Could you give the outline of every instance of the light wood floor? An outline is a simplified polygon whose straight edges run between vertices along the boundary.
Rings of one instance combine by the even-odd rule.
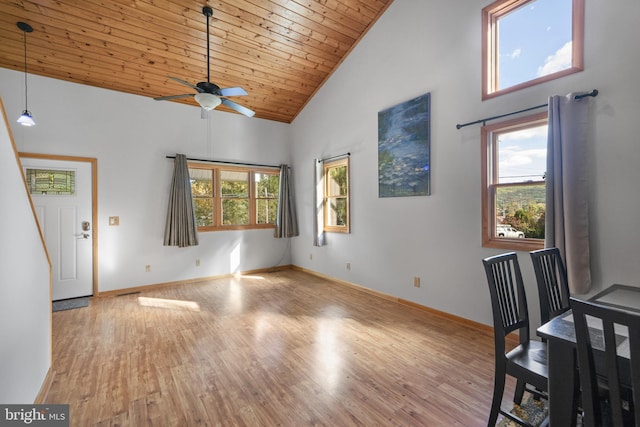
[[[392,302],[300,271],[286,271],[163,288],[126,296],[94,298],[89,307],[53,313],[53,369],[55,376],[45,402],[70,404],[71,426],[353,426],[485,426],[493,384],[493,337],[462,323]],[[505,402],[514,388],[510,382]]]

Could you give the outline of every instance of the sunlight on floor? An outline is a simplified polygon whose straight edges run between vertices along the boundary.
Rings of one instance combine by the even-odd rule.
[[[243,287],[238,281],[234,279],[228,284],[227,303],[226,308],[232,313],[236,314],[241,313],[244,308],[244,294]]]
[[[142,297],[138,297],[138,301],[141,306],[161,308],[170,309],[183,310],[196,311],[200,311],[200,306],[195,302],[191,301],[187,301],[166,299],[156,298]]]
[[[254,325],[254,332],[253,337],[255,345],[259,347],[262,355],[265,355],[271,358],[277,358],[281,357],[286,348],[287,341],[279,329],[282,324],[282,315],[278,313],[261,312],[257,316]]]
[[[238,278],[245,278],[255,280],[264,280],[266,279],[262,276],[252,275],[245,275],[241,273],[235,273],[235,277]]]
[[[341,319],[332,319],[322,318],[319,322],[315,337],[316,375],[316,380],[321,384],[329,391],[334,392],[340,385],[340,379],[342,378],[343,362],[343,358],[340,354],[340,349],[343,344],[339,337],[341,325]]]

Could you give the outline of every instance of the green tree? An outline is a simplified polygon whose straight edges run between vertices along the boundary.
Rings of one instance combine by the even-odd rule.
[[[545,197],[546,191],[544,183],[540,184],[505,186],[496,188],[496,215],[502,217],[502,223],[511,225],[518,230],[523,231],[526,238],[538,238],[543,239],[545,231],[544,224],[544,218],[546,207],[546,202]]]
[[[347,166],[337,166],[329,170],[329,176],[331,181],[329,185],[330,191],[330,196],[335,196],[331,198],[334,202],[330,202],[330,207],[335,213],[336,223],[333,225],[344,226],[347,222],[347,204],[346,199],[348,182],[347,171]]]
[[[279,175],[273,174],[256,173],[256,196],[257,224],[275,224],[277,212],[277,203],[279,192]]]
[[[213,192],[211,179],[191,179],[191,187],[194,204],[195,213],[197,226],[208,226],[213,225]]]
[[[248,180],[238,180],[224,179],[221,183],[221,193],[223,198],[222,203],[222,225],[244,225],[249,223],[249,203]]]

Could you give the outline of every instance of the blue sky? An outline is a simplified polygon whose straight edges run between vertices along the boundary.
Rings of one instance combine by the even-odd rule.
[[[547,132],[547,125],[520,131],[512,132],[502,135],[499,140],[499,160],[498,158],[499,181],[501,183],[531,181],[532,180],[536,181],[541,180],[543,175],[546,170]]]
[[[572,0],[537,0],[501,18],[499,22],[499,61],[500,89],[553,72],[570,67],[571,63],[571,44]]]
[[[500,19],[499,24],[499,68],[500,80],[499,85],[501,89],[557,71],[571,66],[571,42],[572,0],[537,0]],[[499,152],[499,168],[500,182],[517,182],[533,180],[540,180],[546,169],[546,152],[547,126],[507,134],[500,137]],[[545,94],[541,100],[546,100],[550,94]]]

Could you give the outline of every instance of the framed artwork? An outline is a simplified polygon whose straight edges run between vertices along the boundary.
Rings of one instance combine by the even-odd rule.
[[[430,93],[428,93],[389,108],[378,113],[378,167],[379,197],[391,197],[424,196],[430,195]]]

